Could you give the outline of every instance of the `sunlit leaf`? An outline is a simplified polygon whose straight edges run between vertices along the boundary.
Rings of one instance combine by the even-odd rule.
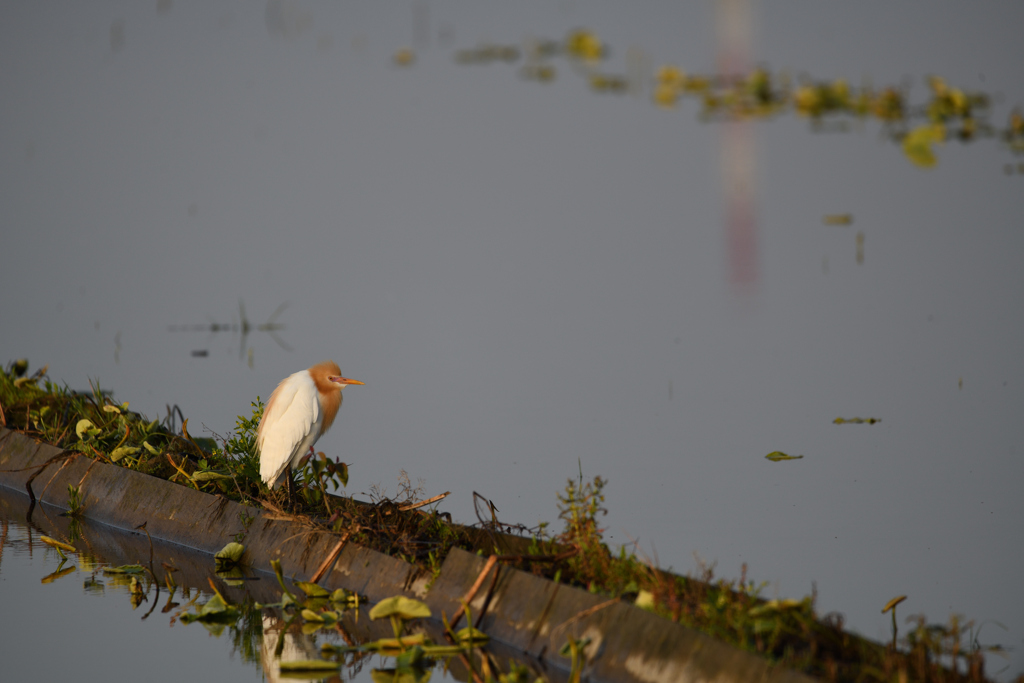
[[[121,410],[117,406],[111,405],[103,405],[103,411],[110,413],[121,414]]]
[[[895,608],[899,604],[907,599],[907,595],[900,595],[902,596],[895,597],[886,603],[882,610],[883,615],[884,614]]]
[[[765,458],[775,462],[790,460],[800,459],[804,457],[803,455],[792,456],[780,451],[775,451],[766,455]]]
[[[120,447],[112,450],[109,456],[112,462],[117,462],[124,457],[135,454],[139,452],[139,448],[135,447]]]
[[[295,581],[294,584],[304,592],[309,598],[330,597],[331,593],[317,584],[309,582]]]
[[[154,455],[158,455],[160,451],[146,441],[142,441],[142,446],[150,453]]]
[[[228,565],[238,563],[244,555],[245,549],[243,545],[236,542],[229,543],[214,555],[214,559],[218,565]]]
[[[638,607],[648,610],[653,610],[655,607],[654,595],[649,591],[645,590],[640,590],[634,604]]]
[[[41,534],[40,540],[53,547],[70,552],[77,552],[76,548],[69,544],[63,542]]]
[[[124,565],[116,567],[106,567],[102,569],[105,574],[140,574],[145,571],[142,565],[135,564],[131,565]]]
[[[80,419],[76,425],[76,434],[79,440],[82,440],[84,435],[95,429],[95,425],[88,419]]]
[[[933,146],[944,141],[945,137],[945,128],[940,124],[926,124],[912,130],[904,137],[902,145],[905,155],[916,165],[922,168],[930,168],[935,166],[938,162]]]
[[[461,643],[478,642],[487,642],[490,637],[485,633],[471,626],[466,626],[455,633],[457,641]]]
[[[403,596],[395,596],[381,601],[372,608],[369,615],[371,619],[376,619],[393,616],[397,616],[402,619],[428,618],[432,615],[429,607],[423,602]]]

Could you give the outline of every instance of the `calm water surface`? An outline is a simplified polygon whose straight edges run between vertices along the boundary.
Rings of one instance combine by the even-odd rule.
[[[520,63],[459,66],[454,51],[486,43],[519,43],[589,27],[610,47],[603,69],[612,74],[671,62],[692,73],[711,73],[719,58],[715,4],[665,2],[378,3],[357,7],[311,0],[200,3],[0,3],[0,211],[0,362],[24,356],[76,389],[94,378],[152,418],[180,405],[193,431],[227,434],[237,416],[289,374],[329,357],[366,386],[350,388],[336,425],[318,446],[351,464],[350,493],[395,489],[402,470],[429,495],[452,491],[445,504],[458,521],[474,522],[473,490],[494,501],[503,520],[531,525],[557,519],[556,494],[576,472],[607,477],[607,536],[683,573],[713,562],[719,575],[767,581],[766,596],[801,597],[817,586],[820,612],[841,611],[853,629],[878,640],[890,634],[884,603],[906,593],[901,613],[944,623],[955,612],[985,623],[983,639],[1013,648],[1002,678],[1024,672],[1023,440],[1024,388],[1024,178],[1017,158],[995,139],[940,145],[935,169],[915,168],[873,121],[828,134],[789,114],[752,124],[740,135],[700,121],[694,100],[669,111],[652,105],[649,94],[597,93],[564,61],[549,84],[522,79]],[[926,101],[928,75],[993,96],[992,124],[1002,127],[1023,99],[1024,4],[841,5],[793,2],[752,7],[748,61],[791,76],[904,88],[912,103]],[[88,637],[95,647],[73,651],[82,668],[111,667],[125,648],[86,620],[63,619],[59,602],[38,607],[67,648]],[[166,666],[197,667],[165,639],[209,640],[200,627],[161,627],[144,650],[160,650]],[[736,215],[747,216],[741,272],[729,244]],[[750,169],[742,190],[721,171],[731,153]],[[250,324],[281,323],[284,329],[239,331],[241,299]],[[834,425],[835,417],[881,418],[873,425]],[[763,457],[776,449],[805,458],[776,464]],[[393,58],[404,47],[416,53],[413,65],[399,68]],[[125,609],[123,602],[88,599],[93,610]],[[852,225],[824,225],[825,214],[851,214]],[[125,635],[140,640],[157,614]],[[80,579],[62,579],[45,590],[70,590]],[[5,579],[0,601],[21,589]],[[32,564],[33,582],[53,569]],[[219,642],[209,659],[230,659]]]

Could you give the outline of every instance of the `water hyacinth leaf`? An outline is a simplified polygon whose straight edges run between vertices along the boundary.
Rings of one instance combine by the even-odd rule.
[[[76,434],[79,440],[84,440],[85,435],[97,436],[100,432],[91,421],[87,419],[80,419],[76,425]]]
[[[371,609],[369,617],[374,620],[386,617],[396,616],[402,619],[428,618],[432,615],[429,607],[423,602],[403,596],[395,596],[381,601]]]
[[[325,621],[323,617],[319,614],[309,609],[304,609],[301,611],[301,615],[306,621],[321,622],[321,623]]]
[[[219,565],[229,565],[239,563],[244,554],[245,550],[242,544],[235,542],[229,543],[214,555],[215,562]]]
[[[300,660],[284,661],[280,662],[280,670],[283,672],[310,672],[333,671],[340,668],[340,663],[335,661],[330,661],[329,660]]]
[[[765,456],[765,458],[775,462],[800,459],[804,457],[803,455],[792,456],[780,451],[773,451]]]
[[[70,552],[77,552],[76,548],[71,545],[44,535],[40,536],[40,540],[52,547]]]
[[[945,127],[941,124],[926,124],[912,130],[905,136],[902,143],[903,151],[912,163],[922,168],[932,168],[938,163],[934,150],[934,144],[943,142],[945,138]]]
[[[117,462],[127,456],[134,455],[139,452],[139,448],[135,447],[120,447],[113,450],[109,455],[111,462]]]
[[[308,597],[313,598],[330,597],[331,593],[317,584],[309,582],[295,581],[295,585],[303,591]]]

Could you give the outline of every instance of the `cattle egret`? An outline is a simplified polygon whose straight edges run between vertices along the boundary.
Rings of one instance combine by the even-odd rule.
[[[363,385],[363,382],[343,377],[337,364],[332,361],[326,361],[294,374],[281,381],[269,398],[257,431],[257,445],[260,462],[260,475],[265,484],[272,487],[277,484],[282,475],[286,473],[289,492],[291,489],[291,470],[333,424],[342,402],[342,391],[346,385]]]

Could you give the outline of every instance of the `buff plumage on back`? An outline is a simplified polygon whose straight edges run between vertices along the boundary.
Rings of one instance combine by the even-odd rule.
[[[257,433],[257,445],[260,455],[260,476],[267,485],[273,486],[284,472],[288,465],[295,467],[304,455],[332,424],[340,407],[342,401],[340,386],[329,381],[328,376],[340,376],[340,368],[333,361],[327,361],[293,374],[281,381],[268,400]]]

